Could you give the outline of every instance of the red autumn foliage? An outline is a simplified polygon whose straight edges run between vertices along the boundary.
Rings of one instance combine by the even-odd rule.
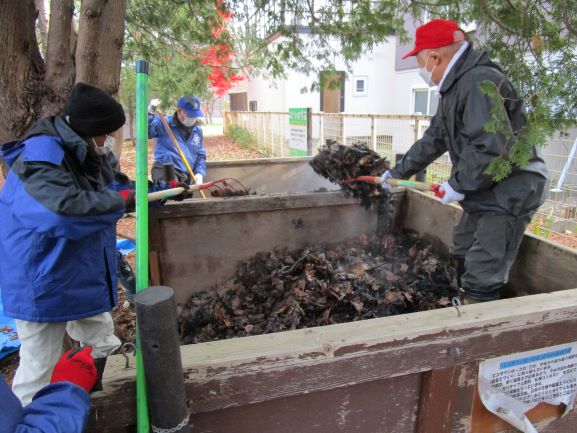
[[[230,70],[232,58],[234,54],[230,46],[221,43],[200,52],[200,61],[211,68],[211,72],[208,77],[217,96],[223,96],[238,82],[242,80],[242,76]],[[212,33],[215,38],[220,37],[227,27],[228,20],[232,17],[232,13],[226,9],[221,0],[217,0],[216,5],[219,18],[214,24]]]

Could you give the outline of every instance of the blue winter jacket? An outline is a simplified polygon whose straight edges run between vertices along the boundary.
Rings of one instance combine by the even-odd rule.
[[[81,433],[84,429],[90,410],[90,400],[87,392],[74,384],[66,382],[60,382],[49,385],[40,390],[34,397],[33,401],[23,408],[18,398],[14,395],[1,375],[0,376],[0,433]]]
[[[197,125],[192,128],[190,136],[185,141],[182,131],[184,127],[175,118],[175,116],[167,116],[166,119],[175,137],[194,173],[206,177],[206,153],[203,142],[203,133],[201,127]],[[149,138],[157,138],[157,141],[154,152],[154,161],[163,164],[169,163],[174,165],[177,169],[183,173],[188,173],[186,166],[182,160],[179,153],[163,125],[162,121],[158,115],[149,115]]]
[[[0,284],[5,314],[10,317],[33,322],[61,322],[89,317],[112,310],[116,302],[117,284],[115,257],[116,222],[124,213],[124,202],[118,193],[112,190],[117,186],[110,174],[112,169],[105,159],[89,152],[86,142],[73,131],[61,117],[40,119],[22,141],[4,144],[1,149],[3,158],[12,167],[0,193]]]

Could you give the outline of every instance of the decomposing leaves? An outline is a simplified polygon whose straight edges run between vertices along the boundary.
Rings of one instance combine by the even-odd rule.
[[[430,246],[412,233],[388,235],[386,241],[381,238],[362,236],[358,240],[332,245],[311,246],[297,251],[276,250],[260,253],[238,265],[235,275],[212,289],[192,296],[179,315],[180,338],[184,344],[333,324],[426,310],[452,305],[450,299],[457,294],[452,282],[454,273],[448,263],[432,253]]]
[[[379,185],[363,182],[342,183],[343,181],[360,176],[380,176],[390,168],[389,162],[364,144],[354,144],[350,146],[345,146],[333,140],[327,140],[326,144],[319,148],[319,153],[311,160],[310,164],[314,171],[334,183],[340,184],[343,191],[360,200],[363,207],[370,208],[374,200],[385,193]]]

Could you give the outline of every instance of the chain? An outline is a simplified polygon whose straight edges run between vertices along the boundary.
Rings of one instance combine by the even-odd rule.
[[[451,301],[453,306],[455,307],[457,311],[458,317],[461,317],[461,312],[459,308],[460,307],[464,304],[462,302],[460,296],[454,296]],[[463,289],[458,289],[461,290]]]
[[[187,415],[178,425],[172,428],[168,429],[160,428],[152,425],[152,429],[153,433],[175,433],[183,429],[189,422],[189,415]]]

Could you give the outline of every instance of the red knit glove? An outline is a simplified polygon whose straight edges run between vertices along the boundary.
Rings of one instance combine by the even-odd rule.
[[[126,189],[124,190],[118,191],[118,193],[124,201],[125,202],[125,206],[126,212],[130,212],[134,210],[135,204],[135,191],[130,189]]]
[[[439,198],[443,198],[445,194],[445,192],[444,191],[440,191],[440,184],[432,184],[431,186],[431,190],[433,191],[435,196]]]
[[[92,348],[88,346],[84,346],[81,350],[77,351],[68,350],[59,360],[55,366],[51,378],[50,383],[63,382],[70,382],[82,388],[88,392],[90,392],[96,383],[98,374],[91,354]]]
[[[184,188],[185,191],[181,194],[174,196],[168,197],[169,200],[181,201],[185,199],[187,192],[190,188],[189,185],[183,182],[177,181],[169,181],[166,185],[170,188],[176,188],[180,187]]]
[[[183,182],[177,181],[170,181],[166,183],[169,188],[174,188],[181,187],[187,190],[189,189],[189,185]]]

